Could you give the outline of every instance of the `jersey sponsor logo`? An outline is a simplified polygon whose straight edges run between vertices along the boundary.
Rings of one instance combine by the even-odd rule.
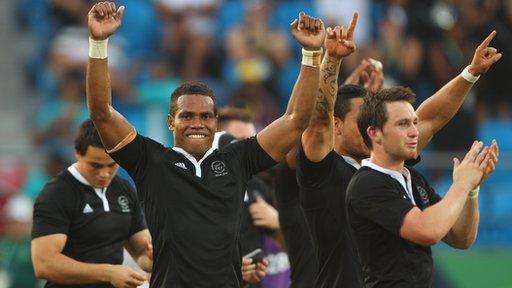
[[[415,187],[417,188],[418,192],[420,195],[421,200],[424,205],[424,206],[428,206],[430,203],[430,199],[429,199],[427,191],[422,187],[420,186]]]
[[[131,210],[129,206],[129,201],[127,197],[123,195],[121,196],[119,196],[117,202],[118,200],[118,203],[121,207],[122,212],[131,212]]]
[[[93,210],[88,203],[84,206],[83,213],[85,214],[94,212],[93,211]]]
[[[211,165],[211,167],[216,177],[223,176],[228,174],[226,166],[222,161],[214,161]]]
[[[176,163],[174,165],[183,169],[187,169],[186,165],[184,164],[186,163],[180,162]]]

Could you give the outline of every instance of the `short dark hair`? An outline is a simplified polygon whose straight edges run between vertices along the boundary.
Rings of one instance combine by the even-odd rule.
[[[177,105],[177,101],[181,95],[190,95],[194,94],[199,95],[203,95],[212,99],[214,104],[214,114],[217,115],[216,100],[214,93],[206,84],[199,82],[192,81],[190,82],[184,82],[179,86],[172,92],[171,97],[169,109],[169,115],[174,116],[178,108]]]
[[[104,149],[101,139],[97,130],[92,121],[92,120],[88,119],[81,124],[74,142],[76,152],[82,156],[86,154],[88,146],[91,146]]]
[[[227,122],[235,120],[240,121],[245,123],[249,123],[253,122],[253,114],[248,110],[247,109],[230,106],[225,106],[227,107],[224,107],[219,110],[218,119],[218,126],[220,127],[223,125],[227,124]]]
[[[398,86],[381,90],[372,95],[369,95],[365,97],[357,120],[358,128],[363,139],[368,148],[372,149],[372,145],[371,140],[366,131],[368,127],[374,127],[381,130],[388,119],[386,103],[402,101],[408,102],[412,104],[415,100],[415,95],[410,88]]]
[[[334,116],[344,121],[345,115],[350,111],[351,105],[351,99],[360,98],[365,97],[368,93],[367,89],[359,85],[349,84],[345,85],[341,85],[338,90],[337,97],[334,106]]]

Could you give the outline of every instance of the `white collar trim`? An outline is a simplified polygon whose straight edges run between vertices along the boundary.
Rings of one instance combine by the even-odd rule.
[[[173,150],[181,154],[187,158],[195,167],[195,172],[196,176],[200,178],[202,177],[201,164],[205,159],[217,149],[217,147],[213,146],[204,154],[204,156],[198,161],[197,162],[196,158],[183,149],[179,147],[172,147]]]
[[[360,164],[353,158],[349,156],[343,155],[341,155],[345,161],[346,162],[352,166],[356,169],[357,169],[357,170],[361,168],[361,164]]]
[[[107,187],[101,188],[96,188],[91,185],[90,184],[85,177],[82,176],[76,167],[77,163],[75,163],[70,166],[67,169],[72,175],[77,180],[83,184],[91,187],[102,201],[104,209],[105,212],[109,212],[110,210],[108,201],[106,197],[106,195]]]
[[[365,166],[383,173],[388,175],[395,179],[402,185],[410,199],[413,205],[416,205],[415,201],[413,196],[412,189],[411,175],[409,170],[404,166],[402,173],[397,172],[397,171],[385,168],[373,163],[368,159],[363,159],[361,165],[361,166]],[[404,178],[405,175],[405,180]]]
[[[226,134],[227,133],[225,131],[217,132],[214,134],[214,139],[211,147],[198,162],[196,158],[183,149],[179,147],[172,147],[172,151],[173,150],[181,154],[187,158],[195,167],[195,173],[197,177],[201,178],[202,176],[201,166],[200,166],[203,160],[205,159],[218,148],[219,142],[221,135]]]

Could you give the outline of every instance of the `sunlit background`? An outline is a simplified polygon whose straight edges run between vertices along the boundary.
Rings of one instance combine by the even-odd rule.
[[[480,195],[480,228],[477,242],[469,251],[457,251],[442,245],[435,246],[436,287],[512,287],[512,49],[512,0],[379,1],[375,0],[260,1],[206,0],[124,0],[115,3],[127,6],[121,30],[109,41],[109,59],[115,108],[128,118],[140,133],[172,146],[172,140],[165,124],[170,92],[183,80],[202,80],[213,88],[220,104],[247,107],[256,115],[257,128],[263,127],[278,116],[285,107],[299,69],[300,49],[289,34],[289,24],[301,10],[322,18],[326,24],[348,24],[353,10],[360,13],[355,39],[359,51],[342,62],[342,80],[366,56],[383,61],[386,79],[385,86],[402,85],[412,87],[421,102],[459,73],[470,63],[475,48],[494,28],[498,32],[492,44],[504,57],[476,83],[459,113],[433,140],[422,157],[421,169],[443,195],[451,183],[451,159],[468,148],[475,138],[489,143],[495,137],[501,148],[501,158],[497,170],[483,186]],[[30,244],[31,206],[45,182],[74,161],[72,142],[77,125],[88,116],[85,101],[85,66],[88,54],[87,12],[95,1],[80,0],[0,0],[0,7],[0,250],[0,287],[37,288],[30,261]]]

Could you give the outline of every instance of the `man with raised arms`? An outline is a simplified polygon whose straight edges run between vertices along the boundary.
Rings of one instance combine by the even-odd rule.
[[[253,174],[271,167],[281,160],[296,143],[308,125],[315,102],[318,83],[321,48],[325,34],[322,21],[302,13],[291,24],[291,33],[303,47],[302,65],[285,114],[265,128],[255,136],[218,149],[212,144],[217,126],[215,99],[213,92],[205,85],[200,83],[184,83],[172,93],[167,123],[174,136],[175,147],[167,148],[156,142],[137,133],[130,123],[111,106],[111,92],[108,73],[106,41],[121,25],[124,7],[116,8],[113,2],[100,2],[89,11],[90,53],[87,75],[87,98],[90,115],[100,134],[105,147],[115,161],[127,170],[136,183],[139,198],[143,203],[148,226],[153,238],[154,256],[153,271],[150,287],[240,287],[242,281],[240,267],[241,256],[237,245],[243,196],[246,183]],[[254,278],[259,278],[256,270]]]

